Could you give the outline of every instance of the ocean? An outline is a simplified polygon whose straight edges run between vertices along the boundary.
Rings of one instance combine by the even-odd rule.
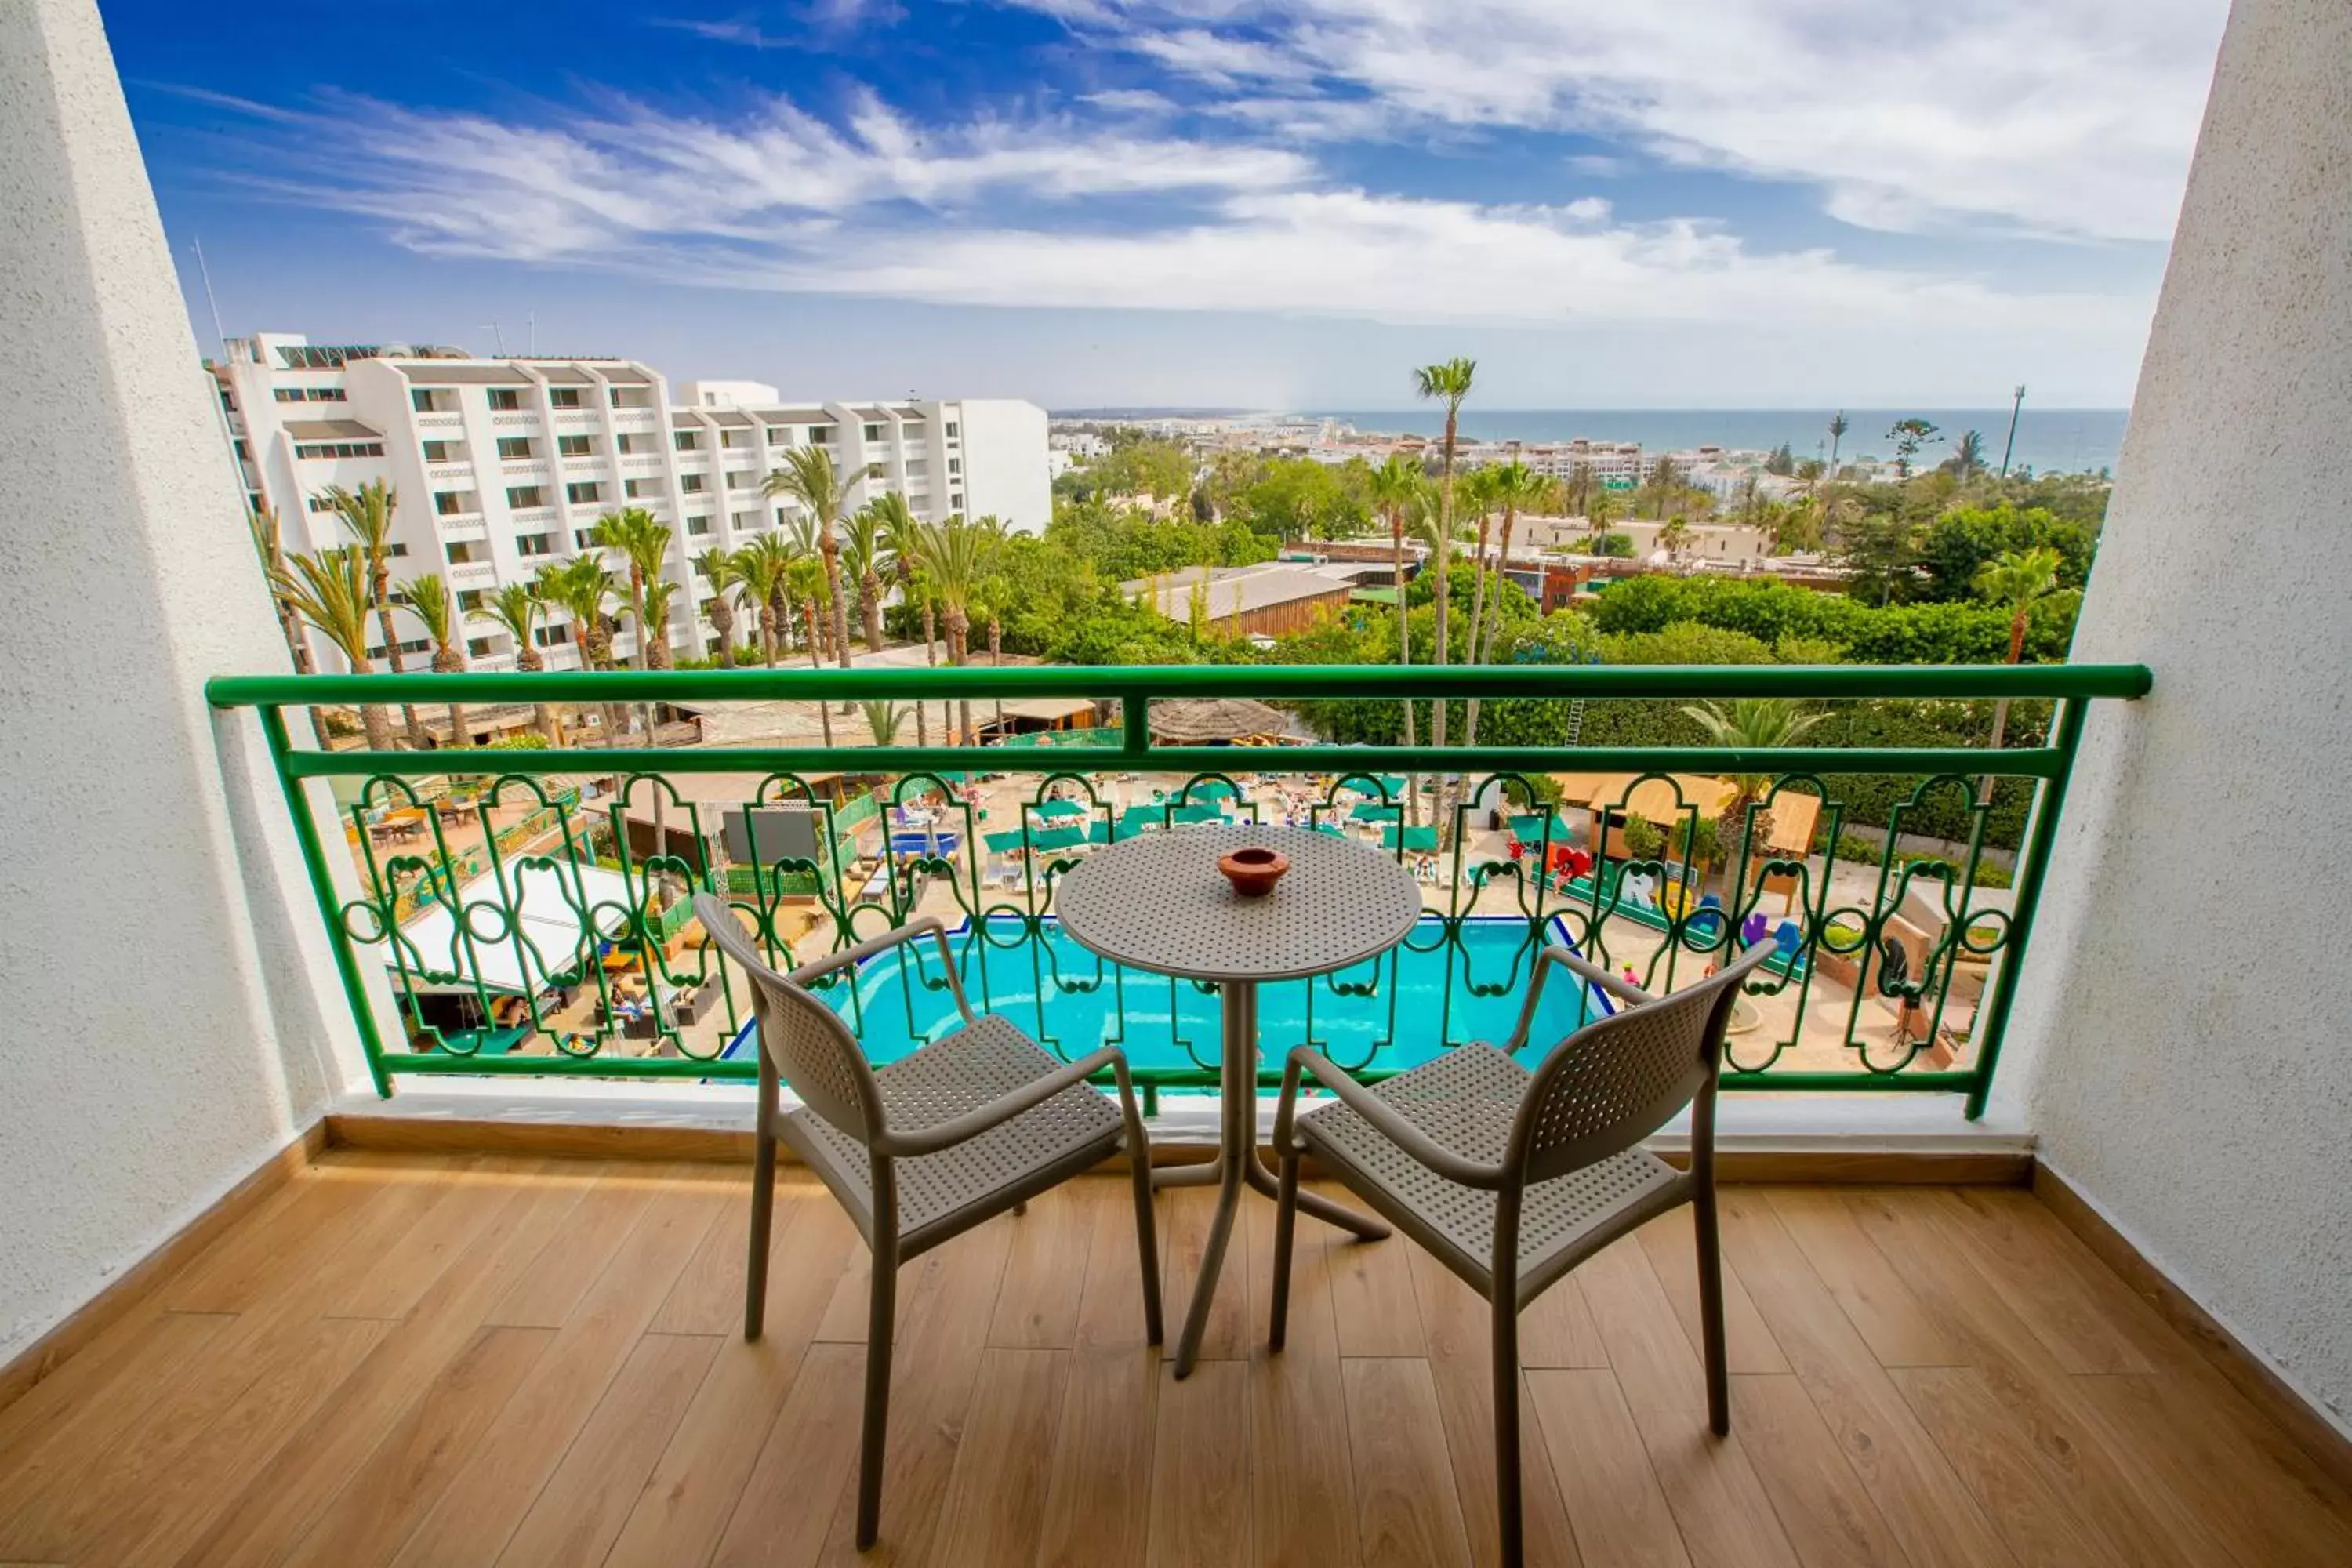
[[[1635,442],[1649,449],[1678,450],[1710,444],[1728,448],[1768,449],[1787,443],[1798,458],[1828,456],[1830,410],[1515,410],[1466,407],[1460,416],[1459,433],[1470,439],[1552,442],[1585,437],[1599,441]],[[2114,470],[2128,411],[2125,409],[2037,409],[2029,403],[2020,416],[2012,464],[2040,472]],[[1848,428],[1839,447],[1841,458],[1893,453],[1885,433],[1896,420],[1921,416],[1938,427],[1940,439],[1921,451],[1916,465],[1929,468],[1949,455],[1952,442],[1969,428],[1980,432],[1989,465],[2000,465],[2011,411],[2005,407],[1975,409],[1847,409]],[[1344,420],[1363,432],[1439,434],[1443,415],[1429,405],[1391,410],[1315,410],[1308,416]]]

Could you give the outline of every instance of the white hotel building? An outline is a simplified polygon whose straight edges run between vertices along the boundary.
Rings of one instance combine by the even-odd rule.
[[[714,636],[699,609],[709,595],[690,559],[709,548],[732,549],[786,522],[799,503],[761,495],[761,485],[792,447],[825,446],[848,482],[852,508],[885,491],[901,492],[919,519],[996,515],[1016,531],[1040,531],[1051,514],[1045,411],[1021,400],[782,403],[774,386],[743,382],[683,383],[675,402],[665,376],[632,360],[469,356],[454,350],[389,345],[312,345],[302,335],[265,333],[229,342],[227,361],[209,367],[249,502],[276,510],[289,552],[350,542],[322,492],[383,479],[396,490],[394,575],[439,571],[462,610],[583,549],[600,514],[637,505],[677,530],[669,573],[682,586],[670,629],[675,653],[690,658],[714,649]],[[512,669],[516,652],[503,633],[478,620],[466,626],[466,653],[472,668]],[[554,610],[539,634],[551,668],[579,666],[570,617]],[[337,668],[340,656],[313,636],[320,668]],[[414,636],[402,651],[430,654],[419,626],[403,616]],[[635,627],[615,634],[616,658],[635,654]]]

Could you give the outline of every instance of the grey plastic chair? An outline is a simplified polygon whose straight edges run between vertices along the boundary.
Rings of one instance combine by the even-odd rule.
[[[1310,1047],[1295,1048],[1286,1064],[1273,1142],[1280,1160],[1270,1348],[1284,1345],[1300,1156],[1311,1152],[1379,1214],[1416,1240],[1491,1303],[1497,1501],[1503,1563],[1514,1568],[1524,1560],[1520,1492],[1517,1317],[1523,1308],[1601,1247],[1684,1201],[1695,1206],[1710,1426],[1718,1436],[1729,1431],[1714,1182],[1714,1115],[1725,1026],[1740,984],[1775,951],[1766,942],[1690,989],[1657,999],[1555,945],[1539,955],[1513,1037],[1505,1048],[1469,1043],[1368,1089]],[[1629,1005],[1571,1034],[1532,1072],[1514,1058],[1525,1044],[1551,965],[1563,966]],[[1636,1145],[1685,1105],[1692,1105],[1690,1168],[1682,1173]],[[1296,1114],[1303,1074],[1310,1075],[1338,1099],[1304,1115]]]
[[[1085,1171],[1124,1146],[1130,1159],[1148,1340],[1159,1345],[1162,1331],[1148,1142],[1123,1052],[1111,1046],[1064,1064],[1006,1019],[971,1011],[940,921],[925,917],[783,974],[764,963],[725,901],[706,892],[693,901],[702,926],[752,981],[760,1047],[754,1182],[747,1275],[745,1339],[762,1332],[777,1140],[789,1145],[843,1205],[869,1247],[873,1259],[856,1542],[862,1552],[877,1539],[898,1269],[904,1262]],[[877,1071],[839,1015],[805,988],[809,983],[927,934],[933,938],[962,1026]],[[1117,1105],[1084,1080],[1108,1068],[1119,1091]],[[779,1081],[790,1084],[803,1104],[787,1114],[779,1109]]]

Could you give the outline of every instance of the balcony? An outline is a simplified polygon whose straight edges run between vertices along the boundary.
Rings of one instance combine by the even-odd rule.
[[[447,563],[445,573],[453,587],[462,588],[493,585],[498,582],[496,564],[488,560]]]
[[[779,1188],[763,1338],[740,1337],[747,1184],[740,1167],[348,1150],[331,1152],[177,1268],[155,1296],[0,1415],[0,1555],[36,1563],[487,1561],[665,1564],[857,1561],[849,1549],[863,1348],[864,1252],[830,1195],[796,1168]],[[1528,1314],[1524,1464],[1529,1563],[2323,1564],[2352,1554],[2352,1524],[2326,1478],[2030,1194],[1995,1189],[1742,1187],[1727,1191],[1722,1233],[1731,1328],[1733,1436],[1706,1440],[1686,1220],[1661,1219],[1586,1265]],[[1286,1352],[1265,1352],[1270,1233],[1256,1224],[1234,1246],[1197,1371],[1180,1384],[1143,1340],[1123,1178],[1087,1176],[949,1244],[906,1277],[882,1534],[891,1560],[996,1565],[1287,1562],[1493,1563],[1486,1316],[1475,1296],[1400,1239],[1355,1246],[1304,1226]],[[1191,1278],[1211,1194],[1194,1186],[1163,1200],[1164,1279]]]
[[[1734,1021],[1726,1086],[1743,1092],[1958,1096],[1972,1117],[1988,1102],[2033,927],[2047,855],[2088,706],[2145,689],[2145,671],[2104,668],[1523,669],[1404,673],[1360,669],[1036,669],[745,671],[496,679],[412,677],[398,684],[236,678],[214,682],[215,702],[263,707],[398,690],[418,704],[645,700],[686,705],[829,696],[924,703],[944,736],[961,700],[984,722],[1003,701],[1094,700],[1118,726],[1002,737],[1005,744],[822,748],[804,711],[763,746],[664,751],[560,748],[512,753],[495,773],[433,753],[292,752],[281,763],[288,779],[337,777],[353,804],[341,824],[294,823],[322,845],[341,839],[360,893],[321,908],[347,973],[366,977],[349,996],[376,1085],[450,1074],[728,1082],[750,1076],[748,994],[686,920],[691,892],[721,891],[755,917],[785,967],[923,912],[947,919],[975,993],[1069,1056],[1124,1041],[1152,1099],[1211,1089],[1214,1004],[1204,990],[1105,968],[1063,938],[1052,903],[1056,881],[1097,845],[1212,819],[1285,822],[1360,839],[1416,870],[1425,915],[1402,949],[1369,968],[1286,988],[1269,1027],[1319,1040],[1370,1080],[1466,1039],[1502,1037],[1533,953],[1561,941],[1655,992],[1689,983],[1744,942],[1771,941],[1777,953]],[[1436,695],[1555,703],[1773,695],[1810,700],[2004,695],[2059,704],[2042,743],[2006,751],[1401,747],[1169,745],[1151,737],[1153,703],[1202,696],[1300,699],[1342,691],[1358,700]],[[516,950],[506,983],[492,982],[479,955],[391,938],[423,912],[456,907],[472,930],[520,930],[509,826],[537,822],[530,855],[564,867],[604,866],[615,922],[560,950]],[[918,966],[890,974],[891,1007],[842,988],[836,998],[880,1052],[906,1049],[942,1022],[939,981]],[[591,948],[606,949],[692,1014],[630,1036]],[[382,830],[460,774],[475,781],[473,826],[394,847]],[[817,836],[797,858],[763,857],[724,824],[729,814],[798,807]],[[1877,802],[1873,859],[1837,859],[1862,824],[1848,781]],[[593,809],[553,800],[549,781],[602,780]],[[377,1032],[376,976],[400,1004],[397,1033]],[[1958,842],[1921,850],[1919,824]],[[1979,780],[2015,781],[1980,803]]]

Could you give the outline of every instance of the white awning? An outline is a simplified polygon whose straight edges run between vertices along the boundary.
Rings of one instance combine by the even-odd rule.
[[[404,961],[409,986],[421,994],[473,994],[476,981],[490,992],[519,995],[544,988],[549,972],[574,969],[585,948],[583,910],[600,934],[609,937],[627,923],[627,882],[621,873],[604,868],[566,864],[561,867],[539,866],[507,871],[511,896],[503,897],[496,877],[480,877],[461,889],[460,906],[487,905],[509,910],[516,919],[510,928],[486,910],[469,921],[470,936],[461,936],[450,910],[437,904],[402,927],[400,949],[387,955],[386,965],[396,973]],[[483,940],[486,931],[499,931],[502,940]]]

